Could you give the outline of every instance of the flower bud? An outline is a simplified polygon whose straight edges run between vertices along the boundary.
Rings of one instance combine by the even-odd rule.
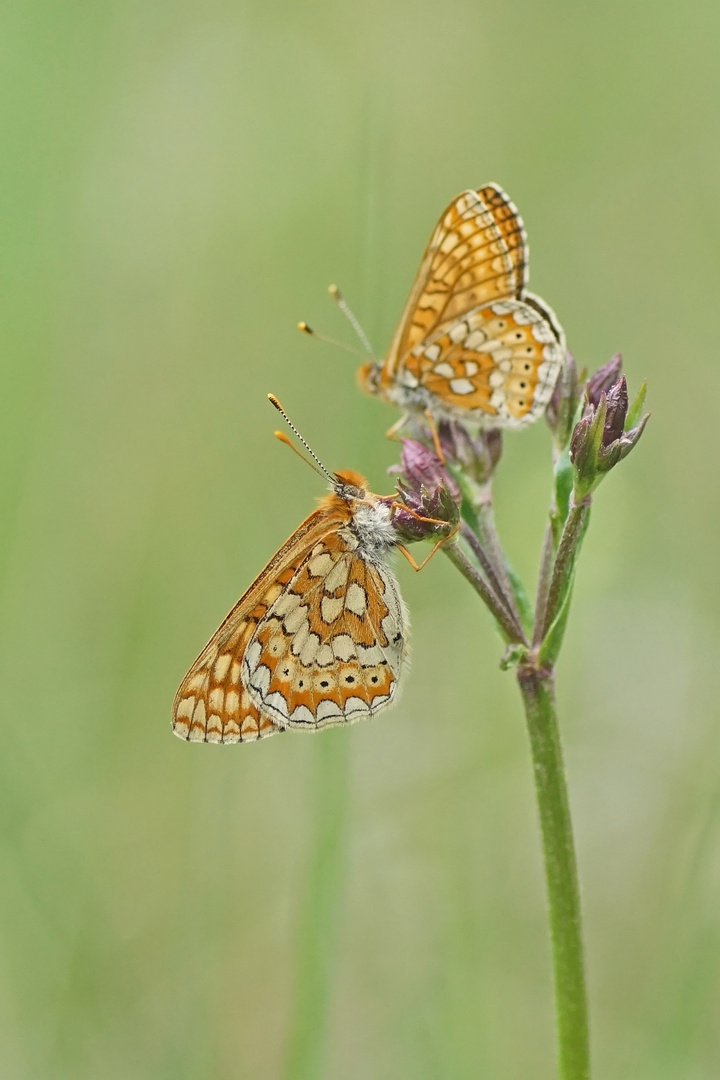
[[[402,439],[401,464],[387,471],[400,474],[397,485],[398,493],[407,510],[395,505],[393,522],[401,537],[409,541],[415,541],[440,536],[447,532],[447,526],[455,524],[459,519],[459,506],[462,496],[456,480],[433,451],[413,439]]]
[[[602,444],[603,448],[609,447],[611,443],[620,438],[623,432],[629,404],[626,380],[623,375],[611,386],[606,395],[606,415],[603,429]]]
[[[462,424],[452,421],[441,421],[438,428],[438,434],[440,445],[446,460],[452,466],[457,466],[465,476],[480,485],[487,483],[491,478],[502,452],[502,432],[498,429],[482,429],[472,436]]]
[[[639,413],[644,397],[644,385],[630,413],[626,380],[624,376],[617,378],[606,388],[609,374],[619,372],[620,358],[618,353],[612,360],[597,372],[588,382],[586,402],[583,415],[574,428],[570,444],[570,457],[574,474],[573,498],[576,504],[587,498],[598,485],[605,474],[627,455],[639,439],[649,418],[646,413],[632,429],[625,430],[628,416],[632,419]]]
[[[586,399],[592,405],[597,408],[602,393],[607,393],[620,377],[622,366],[622,355],[618,352],[604,365],[599,368],[589,379],[585,388]]]
[[[398,470],[409,490],[418,490],[424,488],[430,491],[444,486],[450,491],[453,498],[460,500],[460,491],[456,481],[450,472],[439,459],[434,451],[413,439],[402,439],[401,464]]]

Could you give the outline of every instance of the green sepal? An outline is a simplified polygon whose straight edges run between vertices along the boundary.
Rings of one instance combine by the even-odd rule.
[[[644,405],[647,388],[647,381],[643,381],[636,397],[629,409],[624,424],[624,431],[632,430],[639,422],[642,409]]]
[[[462,518],[482,543],[483,539],[483,531],[475,507],[473,496],[477,490],[477,485],[473,485],[461,470],[447,463],[445,467],[450,472],[457,483],[462,496],[460,512]],[[518,609],[523,627],[527,633],[531,632],[534,615],[526,592],[522,583],[508,563],[505,554],[501,551],[502,558]]]
[[[460,508],[460,515],[476,536],[480,537],[480,524],[473,504],[469,498],[468,499],[465,492],[461,487],[462,500]]]
[[[571,444],[575,477],[574,498],[576,504],[581,503],[594,489],[602,478],[597,469],[598,458],[602,445],[603,434],[607,411],[607,396],[603,394],[593,417],[581,420],[576,428]],[[573,447],[582,425],[584,430],[583,436]]]

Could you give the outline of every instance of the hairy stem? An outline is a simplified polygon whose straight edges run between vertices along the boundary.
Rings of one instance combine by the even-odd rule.
[[[286,1056],[285,1080],[315,1080],[323,1074],[323,1060],[335,945],[335,934],[344,867],[343,840],[346,820],[350,743],[346,737],[328,731],[315,743],[317,777],[315,781],[316,803],[315,835],[305,885],[305,893],[296,937],[298,948],[293,1010]]]
[[[503,603],[512,617],[516,617],[513,608],[512,593],[508,590],[504,589],[497,576],[494,565],[490,560],[482,542],[466,522],[462,522],[460,526],[460,535],[474,554],[481,566],[488,580],[489,584],[495,593],[499,601]]]
[[[543,847],[553,958],[558,1044],[559,1074],[562,1080],[590,1080],[587,1002],[581,929],[581,915],[577,870],[564,766],[555,707],[553,678],[551,674],[528,666],[519,666],[517,677],[524,704],[531,748]]]
[[[519,608],[513,585],[509,577],[505,556],[499,540],[495,523],[491,490],[489,485],[475,506],[480,532],[480,539],[486,550],[503,589],[503,593],[508,597],[513,615],[517,621],[521,621]]]
[[[590,510],[590,498],[577,505],[571,504],[558,547],[549,587],[546,608],[542,625],[542,632],[539,636],[539,640],[543,640],[559,612],[571,579],[576,553],[587,526]]]
[[[498,597],[488,583],[474,566],[465,553],[456,542],[450,542],[444,546],[442,550],[473,587],[496,619],[507,642],[514,644],[527,644],[520,622]]]

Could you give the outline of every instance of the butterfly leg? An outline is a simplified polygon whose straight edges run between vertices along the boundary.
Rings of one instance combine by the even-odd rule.
[[[391,504],[391,509],[396,507],[416,520],[423,523],[443,525],[451,524],[445,520],[422,515],[414,511],[409,507],[400,501],[394,500]],[[451,535],[454,535],[455,529]],[[448,539],[449,537],[444,538]]]
[[[393,441],[401,441],[401,437],[397,433],[402,430],[403,427],[406,423],[408,418],[406,414],[403,414],[398,421],[397,421],[385,432],[385,437]]]
[[[453,539],[460,527],[459,522],[450,534],[439,539],[429,553],[421,563],[417,564],[410,552],[402,545],[397,545],[398,549],[407,560],[415,571],[421,571],[433,556],[444,544]]]
[[[441,464],[445,465],[445,457],[441,446],[437,429],[435,422],[429,409],[425,409],[424,415],[428,425],[433,442],[436,454]]]

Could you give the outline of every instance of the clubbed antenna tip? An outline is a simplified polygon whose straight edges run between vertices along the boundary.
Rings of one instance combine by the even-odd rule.
[[[275,436],[288,445],[308,464],[317,472],[324,476],[332,485],[337,485],[337,478],[329,472],[293,423],[275,395],[269,392],[267,396],[270,402],[283,417],[290,428],[307,451],[313,461],[310,461],[297,449],[283,433],[275,431]]]

